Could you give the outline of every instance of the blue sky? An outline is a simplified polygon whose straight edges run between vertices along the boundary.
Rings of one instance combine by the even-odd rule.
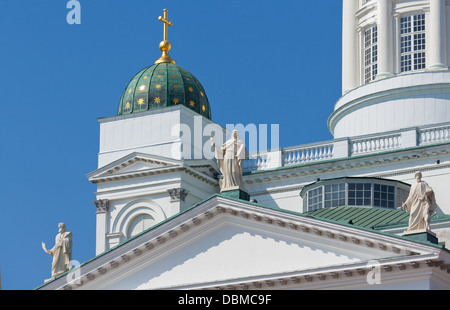
[[[74,248],[73,259],[83,262],[95,256],[95,186],[87,180],[86,174],[96,169],[99,146],[99,118],[116,115],[121,95],[131,78],[141,69],[150,65],[161,55],[158,46],[162,38],[162,24],[157,19],[166,7],[169,11],[169,19],[175,23],[169,30],[169,40],[172,44],[171,57],[200,80],[205,89],[211,105],[213,121],[223,126],[227,124],[280,124],[280,147],[333,139],[327,128],[327,119],[341,94],[341,1],[255,0],[183,0],[165,1],[131,0],[127,1],[81,0],[81,25],[69,25],[66,21],[68,0],[0,0],[0,100],[2,115],[0,123],[2,141],[1,170],[0,262],[2,289],[32,290],[50,277],[51,259],[40,247],[43,240],[51,249],[59,222],[64,222],[73,235]]]

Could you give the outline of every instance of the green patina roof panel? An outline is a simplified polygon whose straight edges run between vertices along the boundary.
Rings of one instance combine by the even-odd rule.
[[[403,223],[408,223],[409,213],[399,210],[375,208],[351,207],[346,206],[344,207],[339,207],[323,209],[318,210],[305,213],[307,215],[322,219],[331,220],[331,221],[351,223],[357,227],[372,228],[376,226]]]
[[[401,210],[387,209],[380,208],[354,207],[342,206],[344,207],[337,207],[321,209],[304,213],[306,215],[321,219],[354,225],[363,228],[378,229],[385,228],[389,226],[404,225],[408,225],[409,219],[409,213]],[[434,214],[431,220],[434,222],[445,220],[450,220],[450,216],[442,214]]]

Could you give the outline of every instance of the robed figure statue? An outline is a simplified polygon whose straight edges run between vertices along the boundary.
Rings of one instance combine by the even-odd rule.
[[[231,138],[224,143],[222,147],[217,147],[212,136],[211,141],[212,145],[215,149],[215,156],[217,160],[217,163],[222,174],[222,178],[220,181],[221,192],[228,190],[244,189],[242,178],[243,170],[243,162],[247,155],[247,150],[244,143],[240,138],[237,129],[232,131]]]
[[[435,199],[434,192],[430,186],[426,182],[422,181],[422,173],[419,171],[415,173],[416,184],[415,182],[411,187],[409,195],[406,201],[402,206],[405,211],[410,212],[408,231],[419,230],[425,229],[430,231],[430,223],[432,214],[436,211],[436,204]]]
[[[52,279],[56,277],[70,269],[70,262],[72,259],[72,233],[66,231],[65,223],[58,223],[59,233],[56,235],[54,247],[50,250],[46,250],[45,243],[42,242],[42,247],[46,253],[51,255],[53,259],[52,264],[51,275],[52,273]]]

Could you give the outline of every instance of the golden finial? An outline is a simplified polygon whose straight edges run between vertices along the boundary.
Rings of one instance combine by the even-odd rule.
[[[169,57],[168,53],[171,48],[171,44],[170,43],[167,39],[167,26],[171,26],[174,24],[170,21],[168,21],[168,10],[164,8],[163,13],[164,11],[164,17],[159,16],[158,20],[163,22],[164,24],[164,29],[163,40],[160,44],[159,47],[162,52],[162,56],[157,60],[156,59],[155,64],[162,63],[171,63],[175,64],[176,62],[172,59]]]

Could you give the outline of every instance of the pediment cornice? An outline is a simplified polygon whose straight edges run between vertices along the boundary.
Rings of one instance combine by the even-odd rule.
[[[196,160],[189,161],[179,160],[141,153],[132,153],[92,172],[87,175],[88,179],[94,184],[129,179],[139,177],[143,177],[178,172],[184,172],[214,186],[218,186],[218,180],[212,176],[217,175],[218,169],[214,162],[203,160],[194,161]],[[140,169],[133,170],[129,168],[138,163],[142,164]]]

